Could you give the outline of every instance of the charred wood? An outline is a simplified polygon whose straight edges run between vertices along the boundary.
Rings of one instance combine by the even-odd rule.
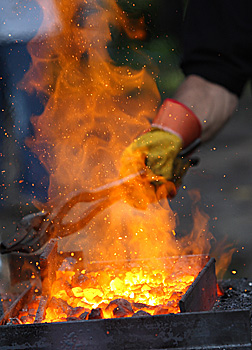
[[[86,311],[80,315],[79,318],[81,320],[87,320],[88,318],[89,312]]]
[[[74,307],[76,308],[72,308],[69,313],[69,317],[77,317],[77,318],[85,312],[85,309],[82,307]]]
[[[62,311],[68,315],[69,315],[73,308],[65,301],[59,298],[53,297],[52,297],[48,305],[48,307],[54,308],[56,309],[60,308]]]
[[[97,309],[92,309],[89,315],[88,316],[88,320],[95,319],[102,319],[103,317],[103,313],[101,308],[95,308]]]
[[[33,323],[35,318],[35,316],[29,315],[27,316],[22,316],[20,319],[20,320],[23,324],[28,323]]]
[[[51,287],[55,279],[55,275],[56,275],[55,271],[57,270],[57,262],[58,257],[57,252],[57,240],[53,239],[51,239],[43,252],[40,257],[40,269],[42,284],[42,289],[43,295],[49,295],[50,293]]]
[[[110,302],[108,306],[106,307],[106,311],[107,311],[113,314],[114,317],[121,317],[130,316],[134,313],[130,302],[125,299],[121,298],[119,298]]]
[[[15,318],[10,318],[8,322],[7,321],[7,325],[15,325],[22,324],[21,320],[17,317],[13,317]]]
[[[37,310],[35,318],[34,323],[41,323],[43,320],[46,312],[46,308],[48,304],[48,296],[42,296],[40,300],[39,306]]]

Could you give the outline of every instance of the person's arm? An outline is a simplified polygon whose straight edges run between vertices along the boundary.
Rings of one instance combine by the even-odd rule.
[[[218,84],[212,83],[201,77],[196,75],[189,75],[179,87],[173,98],[191,109],[200,121],[202,127],[201,136],[201,140],[205,141],[213,137],[218,130],[225,124],[236,108],[238,101],[237,95]]]
[[[217,131],[221,128],[232,114],[247,81],[252,75],[252,49],[252,36],[247,33],[252,33],[252,23],[251,19],[252,3],[250,0],[245,0],[241,2],[237,0],[189,0],[183,26],[183,55],[181,65],[182,70],[186,77],[173,98],[189,107],[195,114],[201,122],[202,130],[201,140],[204,141],[214,136]]]
[[[145,168],[150,169],[149,181],[151,182],[153,173],[163,178],[159,183],[166,181],[175,183],[177,188],[181,183],[181,179],[185,173],[187,166],[178,162],[181,158],[181,151],[192,145],[199,140],[205,141],[214,136],[217,131],[224,125],[235,109],[239,98],[248,79],[252,77],[252,50],[247,49],[252,46],[252,36],[247,34],[252,32],[252,23],[251,18],[252,2],[248,0],[241,2],[237,0],[189,0],[185,20],[184,33],[183,57],[181,67],[186,78],[172,98],[164,101],[152,123],[150,131],[146,132],[135,140],[124,152],[122,158],[122,175],[134,173]],[[174,196],[174,190],[169,196]]]
[[[147,166],[151,171],[149,175],[150,183],[154,173],[162,178],[161,183],[166,183],[166,193],[168,197],[172,197],[176,195],[176,189],[170,185],[172,180],[179,188],[183,176],[190,165],[190,162],[183,162],[178,156],[179,152],[197,140],[205,141],[213,137],[218,130],[224,125],[233,112],[238,102],[238,96],[220,85],[212,83],[201,77],[196,75],[189,75],[180,86],[172,99],[165,100],[152,124],[152,129],[135,140],[124,152],[121,162],[121,175],[123,176],[135,173],[140,172]],[[134,200],[134,205],[139,206],[138,202]]]

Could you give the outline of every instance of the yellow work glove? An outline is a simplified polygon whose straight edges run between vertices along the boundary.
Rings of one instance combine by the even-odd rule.
[[[179,137],[171,133],[155,128],[154,127],[151,131],[147,132],[136,139],[125,150],[122,156],[120,172],[121,177],[125,177],[131,174],[139,173],[143,174],[142,178],[138,178],[136,182],[130,183],[126,197],[126,201],[137,208],[145,209],[147,204],[155,202],[166,197],[171,198],[176,195],[176,185],[171,181],[174,177],[173,171],[174,161],[181,149],[182,141]]]
[[[139,172],[140,172],[148,167],[151,171],[147,171],[146,175],[151,182],[153,175],[157,175],[166,180],[173,180],[173,168],[175,159],[182,148],[182,140],[177,135],[155,128],[150,131],[145,133],[133,141],[125,150],[122,157],[120,173],[122,177]]]
[[[146,194],[147,202],[153,202],[165,196],[172,199],[176,194],[176,187],[180,187],[182,178],[191,164],[190,161],[179,156],[180,151],[188,146],[200,137],[201,127],[198,118],[184,105],[174,100],[165,100],[152,124],[152,128],[134,140],[125,150],[122,155],[120,172],[121,178],[131,174],[144,173],[141,191],[137,191],[139,187],[132,188],[131,194],[132,196],[131,201],[133,205],[138,206],[137,202],[143,204],[145,201],[140,199]],[[148,190],[152,184],[152,191]],[[142,190],[146,185],[146,191]]]

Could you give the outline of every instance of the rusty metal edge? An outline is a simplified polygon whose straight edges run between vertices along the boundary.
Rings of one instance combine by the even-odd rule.
[[[188,313],[161,315],[143,317],[110,319],[81,321],[72,321],[59,323],[3,326],[0,327],[0,338],[1,350],[24,350],[29,349],[64,350],[80,349],[91,350],[104,350],[131,349],[131,350],[162,349],[247,349],[251,347],[251,335],[250,320],[251,312],[248,310],[230,310],[226,311],[208,311]]]
[[[185,294],[184,294],[179,302],[180,312],[194,312],[207,311],[211,310],[217,298],[217,280],[215,272],[215,259],[211,258],[200,272],[197,277],[194,281],[190,286]]]

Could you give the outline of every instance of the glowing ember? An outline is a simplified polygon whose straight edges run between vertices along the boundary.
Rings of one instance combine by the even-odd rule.
[[[52,322],[98,318],[129,317],[137,313],[148,315],[152,315],[172,313],[179,313],[179,308],[178,303],[182,296],[195,279],[202,267],[198,258],[194,262],[191,260],[189,265],[185,266],[184,261],[173,261],[174,264],[164,264],[162,269],[152,269],[148,267],[139,267],[139,266],[124,268],[118,270],[108,267],[99,271],[56,271],[56,279],[52,286],[50,300],[48,303],[45,316],[43,322]],[[25,311],[20,312],[19,317],[23,323],[32,323],[35,318],[35,312],[33,318],[29,310],[38,308],[40,297],[37,297],[28,307]],[[37,307],[34,306],[37,300]]]

